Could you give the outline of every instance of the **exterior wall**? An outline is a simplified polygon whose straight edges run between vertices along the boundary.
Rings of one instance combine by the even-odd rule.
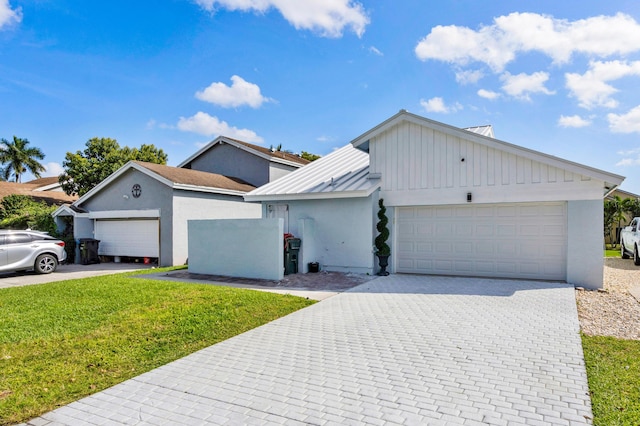
[[[329,271],[336,271],[366,273],[373,273],[374,263],[372,230],[375,226],[372,213],[373,205],[373,196],[365,198],[353,198],[310,200],[298,200],[282,204],[289,204],[289,232],[298,237],[305,237],[302,241],[302,265],[301,271],[306,271],[308,262],[319,261],[321,269]],[[270,202],[263,204],[263,217],[267,217],[266,204],[279,204]],[[312,228],[307,227],[309,218],[313,220]],[[315,258],[311,258],[308,253],[315,254]]]
[[[228,144],[220,143],[214,146],[192,161],[189,165],[190,169],[219,174],[227,176],[239,178],[257,187],[268,183],[270,178],[269,160],[259,157]]]
[[[137,210],[158,209],[160,213],[160,249],[159,266],[169,266],[173,265],[172,229],[173,217],[172,189],[152,178],[134,169],[130,169],[109,185],[105,187],[98,193],[80,206],[90,212],[122,210]],[[142,191],[140,198],[134,198],[131,193],[133,184],[140,184]]]
[[[603,288],[603,237],[602,233],[603,225],[603,200],[568,201],[568,242],[567,265],[567,283],[592,289]]]
[[[261,218],[261,206],[257,204],[245,203],[242,197],[227,196],[216,194],[198,193],[182,191],[175,191],[173,198],[173,252],[172,265],[185,264],[188,256],[188,228],[187,224],[189,220],[204,219]]]
[[[457,204],[466,202],[468,192],[472,193],[473,202],[486,203],[602,199],[602,183],[578,174],[534,161],[504,150],[494,148],[413,123],[403,122],[370,140],[370,172],[382,174],[382,193],[388,206]]]
[[[282,164],[272,162],[269,166],[269,182],[275,181],[280,178],[297,169],[297,168],[289,166]]]
[[[284,274],[283,233],[283,224],[282,219],[230,219],[226,220],[188,220],[189,249],[190,257],[188,270],[193,273],[218,275],[275,280],[281,280]]]

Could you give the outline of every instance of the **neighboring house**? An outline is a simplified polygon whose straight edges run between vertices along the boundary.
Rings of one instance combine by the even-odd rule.
[[[323,269],[372,273],[377,270],[373,248],[378,199],[383,197],[389,219],[391,249],[390,270],[397,273],[410,273],[557,280],[593,288],[602,287],[603,265],[602,247],[603,198],[624,181],[623,177],[494,139],[490,128],[460,129],[402,111],[355,139],[348,145],[279,180],[256,189],[245,195],[245,201],[262,202],[263,218],[280,217],[284,219],[285,231],[302,238],[301,265],[306,269],[307,262],[318,261]]]
[[[237,177],[257,187],[273,181],[309,163],[309,161],[293,154],[269,149],[226,137],[220,136],[178,165],[178,167]]]
[[[620,239],[620,230],[625,226],[630,223],[633,218],[627,213],[625,213],[625,221],[621,225],[623,226],[619,227],[617,223],[612,227],[610,235],[609,235],[607,240],[615,244],[619,243]],[[640,199],[640,195],[632,193],[617,188],[605,197],[608,200],[613,200],[617,195],[621,200],[632,199]]]
[[[30,181],[26,183],[0,182],[0,199],[10,195],[26,195],[36,201],[42,201],[50,205],[61,205],[67,203],[71,203],[79,198],[76,196],[69,196],[60,190],[60,185],[57,177],[52,177],[48,178],[42,178]]]
[[[253,145],[220,136],[177,167],[134,161],[129,162],[71,205],[61,207],[54,213],[59,227],[64,227],[63,217],[73,217],[73,238],[94,238],[99,240],[99,254],[103,256],[158,259],[159,266],[184,264],[188,257],[187,232],[187,219],[258,218],[261,214],[260,205],[244,203],[243,195],[259,186],[298,168],[309,162],[292,154],[275,152]]]

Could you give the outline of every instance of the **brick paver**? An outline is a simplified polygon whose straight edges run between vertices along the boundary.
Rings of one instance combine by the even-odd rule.
[[[30,425],[123,424],[218,424],[227,425],[250,424],[371,424],[453,424],[464,425],[491,424],[548,424],[561,425],[590,424],[591,412],[573,288],[565,284],[466,278],[394,275],[373,280],[351,290],[61,408],[32,421]]]

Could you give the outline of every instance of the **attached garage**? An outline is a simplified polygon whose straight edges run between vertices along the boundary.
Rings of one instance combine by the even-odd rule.
[[[396,212],[397,224],[397,272],[410,273],[558,280],[566,281],[567,225],[567,210],[565,202],[551,203],[527,203],[470,205],[398,207]]]
[[[96,220],[94,230],[96,239],[100,240],[99,249],[99,255],[112,256],[144,257],[158,258],[160,254],[160,232],[159,221],[156,219],[131,219],[127,220]]]
[[[390,256],[386,272],[395,273],[453,275],[561,281],[589,288],[600,288],[603,284],[603,198],[623,181],[623,177],[496,139],[491,125],[462,129],[402,111],[354,139],[350,144],[272,183],[263,186],[245,195],[245,200],[263,202],[263,217],[267,217],[269,206],[275,203],[288,204],[290,232],[303,236],[303,259],[320,262],[321,269],[375,273],[380,269],[373,244],[377,235],[378,201],[383,198],[388,221]],[[372,230],[353,235],[354,222]],[[353,207],[358,200],[368,207],[356,211]],[[331,211],[335,218],[327,222],[327,211]]]

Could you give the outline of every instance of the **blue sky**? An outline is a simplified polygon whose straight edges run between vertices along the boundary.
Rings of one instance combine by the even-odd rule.
[[[282,144],[284,149],[326,155],[403,109],[458,127],[493,124],[496,138],[628,177],[621,188],[640,194],[640,4],[637,0],[533,1],[418,0],[392,1],[308,0],[166,0],[160,1],[0,0],[0,138],[23,137],[46,152],[47,175],[59,174],[66,151],[82,150],[91,137],[111,137],[130,147],[151,143],[167,152],[170,165],[176,165],[220,134],[267,146]]]

